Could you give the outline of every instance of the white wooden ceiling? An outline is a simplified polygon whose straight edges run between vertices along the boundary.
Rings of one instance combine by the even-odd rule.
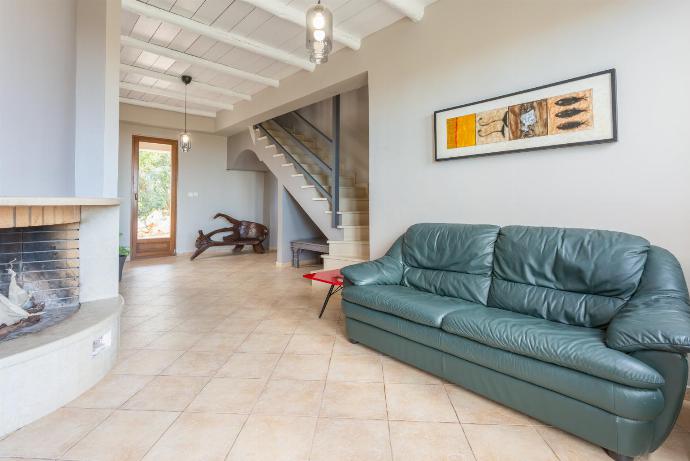
[[[185,86],[173,78],[187,73],[201,85],[188,87],[188,107],[191,113],[214,115],[216,111],[242,103],[267,85],[210,69],[206,65],[193,64],[142,49],[124,42],[121,48],[120,97],[123,102],[146,104],[156,107],[181,110],[184,103],[180,98]],[[256,7],[251,4],[271,4],[274,8],[305,12],[315,0],[181,0],[134,0],[217,29],[231,32],[305,60],[309,57],[305,45],[305,29],[301,26]],[[132,8],[125,7],[122,12],[121,35],[255,74],[279,81],[300,70],[301,68],[200,34],[173,24],[169,17],[168,22],[131,12]],[[335,28],[356,38],[363,38],[397,21],[406,15],[418,19],[412,11],[423,12],[424,7],[436,0],[322,0],[333,11]],[[334,53],[345,46],[336,41]],[[130,66],[145,70],[138,72]],[[151,92],[140,91],[151,88]]]

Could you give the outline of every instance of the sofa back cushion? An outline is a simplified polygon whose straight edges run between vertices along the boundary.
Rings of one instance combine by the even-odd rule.
[[[489,306],[508,310],[567,324],[591,327],[605,326],[637,289],[644,268],[650,243],[643,238],[623,233],[598,230],[508,226],[500,230],[495,248],[493,280],[488,300]]]
[[[404,236],[402,246],[402,254],[404,266],[403,285],[443,296],[453,297],[486,304],[491,281],[494,247],[499,227],[491,225],[451,224],[417,224],[410,227]]]

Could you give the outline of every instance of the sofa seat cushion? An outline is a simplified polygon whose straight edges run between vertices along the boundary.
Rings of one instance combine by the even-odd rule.
[[[605,343],[605,332],[599,329],[572,326],[499,309],[487,308],[466,310],[444,316],[442,327],[444,331],[476,341],[486,345],[586,373],[607,380],[639,388],[657,388],[664,384],[664,379],[657,371],[640,361],[622,352],[608,348]]]
[[[364,323],[431,348],[523,381],[548,389],[573,399],[587,403],[615,415],[636,420],[647,421],[655,419],[664,409],[664,397],[660,388],[648,389],[627,386],[567,368],[499,349],[431,327],[422,325],[397,317],[344,301],[342,306],[349,323],[351,319]],[[427,357],[423,357],[425,364],[434,362]]]
[[[382,312],[383,312],[421,324],[439,328],[444,317],[449,314],[457,311],[471,309],[486,309],[484,306],[460,299],[441,296],[398,285],[372,285],[368,286],[346,286],[343,291],[343,299]]]

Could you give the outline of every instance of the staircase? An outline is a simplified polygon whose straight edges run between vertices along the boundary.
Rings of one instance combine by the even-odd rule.
[[[250,129],[257,155],[287,189],[328,239],[329,254],[322,256],[325,270],[339,268],[369,259],[369,245],[368,184],[358,184],[355,177],[340,174],[340,106],[339,95],[333,98],[333,140],[297,112],[293,112],[259,124]]]

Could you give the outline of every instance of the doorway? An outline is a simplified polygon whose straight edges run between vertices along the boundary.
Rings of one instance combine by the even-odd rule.
[[[134,135],[132,142],[132,200],[131,223],[131,240],[132,258],[171,256],[175,254],[176,234],[176,219],[178,152],[178,144],[176,140],[156,138]]]

